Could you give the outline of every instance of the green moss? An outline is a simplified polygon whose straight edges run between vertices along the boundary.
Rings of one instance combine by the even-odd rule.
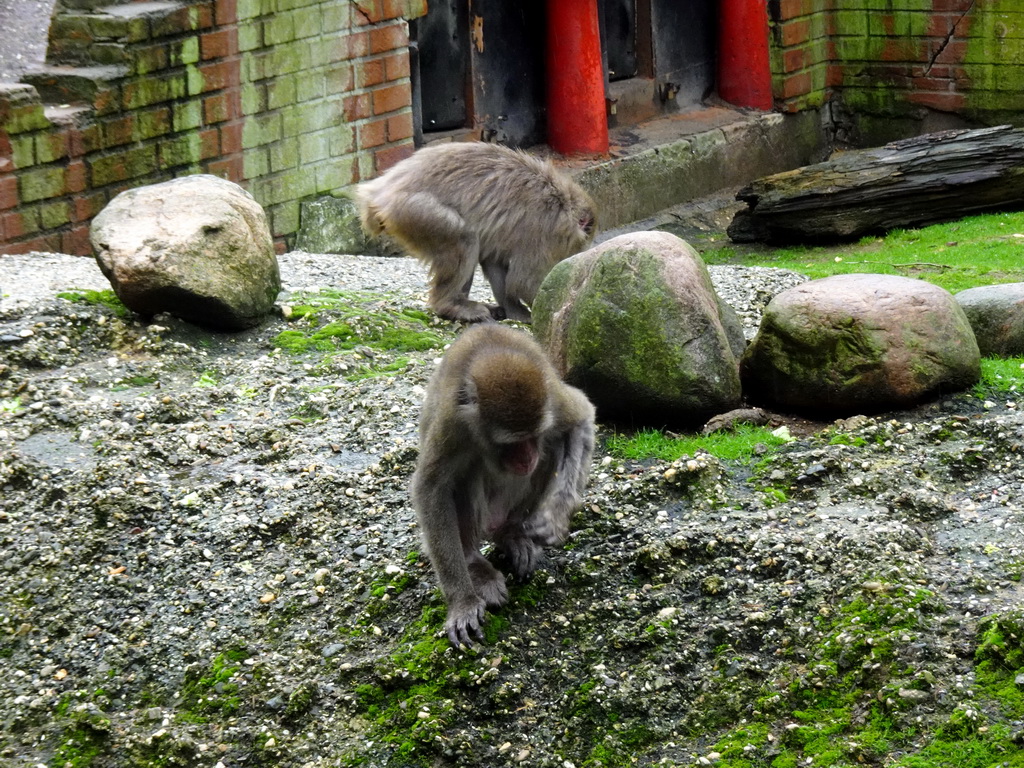
[[[764,448],[774,448],[790,442],[783,436],[777,435],[770,429],[741,424],[736,429],[689,437],[670,437],[658,430],[645,430],[629,435],[616,433],[609,437],[605,447],[609,454],[618,458],[643,460],[653,458],[669,461],[674,461],[688,455],[692,456],[702,452],[710,454],[722,460],[741,461],[749,459]]]
[[[127,318],[133,314],[123,304],[112,290],[97,291],[93,290],[81,290],[83,291],[62,292],[57,294],[57,297],[68,301],[105,307],[118,317]]]
[[[323,291],[319,293],[297,294],[289,311],[293,327],[278,334],[273,340],[273,345],[286,354],[297,357],[317,354],[322,357],[312,373],[336,373],[339,369],[350,380],[397,373],[408,368],[408,358],[403,356],[409,352],[440,348],[448,341],[440,334],[439,321],[426,313],[412,308],[392,309],[394,298],[365,292]]]
[[[240,702],[238,685],[233,679],[241,668],[239,663],[249,657],[249,652],[243,647],[228,649],[214,658],[208,670],[187,672],[180,693],[179,713],[187,720],[203,722],[212,717],[230,716],[239,710]]]

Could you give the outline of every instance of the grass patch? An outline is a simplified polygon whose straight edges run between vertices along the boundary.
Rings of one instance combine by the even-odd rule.
[[[871,273],[900,275],[922,279],[954,292],[972,287],[1000,283],[1024,281],[1024,211],[982,215],[914,230],[893,230],[883,237],[867,237],[858,242],[823,246],[782,248],[764,252],[741,253],[730,247],[706,250],[702,255],[707,263],[778,267],[796,271],[814,278],[851,273]]]
[[[82,291],[59,292],[56,297],[72,302],[106,307],[118,317],[127,318],[131,316],[131,311],[120,301],[112,290],[97,291],[93,290],[81,290]]]
[[[981,398],[990,395],[999,395],[1020,392],[1024,387],[1024,357],[1000,358],[988,357],[981,360],[981,378],[974,388],[975,395]]]
[[[406,353],[442,347],[445,341],[439,334],[431,329],[433,320],[428,313],[412,308],[393,309],[387,305],[394,302],[395,298],[369,292],[324,290],[318,293],[301,293],[292,298],[298,302],[291,309],[291,321],[298,327],[281,332],[274,340],[275,346],[291,354],[302,354],[314,351],[328,352],[355,349],[358,345],[376,350]]]
[[[775,434],[767,428],[741,424],[735,430],[714,432],[708,435],[698,435],[686,437],[671,437],[660,431],[651,429],[641,431],[631,435],[614,434],[607,440],[606,449],[613,456],[623,459],[660,459],[666,461],[675,461],[686,455],[693,455],[699,452],[708,453],[722,460],[734,461],[747,459],[759,452],[758,445],[773,449],[790,441],[786,438]]]

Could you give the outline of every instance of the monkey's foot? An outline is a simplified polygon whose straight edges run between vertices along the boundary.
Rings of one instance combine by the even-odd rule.
[[[448,637],[453,646],[461,646],[472,647],[474,639],[481,642],[484,638],[481,627],[484,619],[485,608],[484,601],[475,596],[449,603],[445,628]]]
[[[493,319],[489,305],[473,301],[463,300],[455,302],[438,303],[432,307],[439,316],[446,319],[473,323],[480,322],[487,322]]]
[[[521,323],[528,324],[532,324],[532,315],[530,310],[517,300],[513,300],[506,303],[502,310],[504,318]]]
[[[526,579],[539,567],[544,557],[542,548],[533,538],[516,536],[503,539],[498,545],[509,562],[512,571],[517,579]]]
[[[474,589],[478,596],[483,599],[487,606],[492,608],[499,607],[507,602],[508,592],[504,575],[489,562],[482,558],[469,563],[469,570]]]

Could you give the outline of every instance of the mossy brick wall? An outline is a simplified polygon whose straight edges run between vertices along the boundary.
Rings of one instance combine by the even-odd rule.
[[[772,20],[772,62],[776,103],[782,111],[795,112],[839,98],[847,113],[894,123],[923,119],[929,109],[953,114],[979,122],[1024,124],[1024,2],[1017,0],[780,0],[768,0]]]
[[[298,227],[301,200],[336,192],[377,173],[413,151],[407,20],[426,12],[424,0],[157,0],[145,3],[63,0],[51,26],[48,66],[26,78],[27,84],[0,84],[0,254],[43,249],[87,255],[89,221],[113,196],[124,189],[195,173],[212,173],[243,184],[266,209],[280,250]]]

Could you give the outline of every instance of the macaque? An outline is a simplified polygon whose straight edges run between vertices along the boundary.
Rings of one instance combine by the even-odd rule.
[[[492,540],[518,579],[526,578],[540,565],[543,545],[556,545],[566,538],[572,513],[578,508],[589,474],[594,442],[594,408],[581,391],[562,382],[540,346],[526,333],[492,323],[470,327],[452,344],[429,383],[420,423],[420,450],[411,490],[423,541],[447,603],[446,633],[453,645],[472,645],[472,638],[481,639],[485,608],[502,606],[508,598],[505,576],[480,553],[480,541]]]
[[[594,205],[585,191],[550,163],[504,146],[478,142],[436,144],[420,150],[373,180],[358,185],[355,195],[363,228],[371,237],[385,233],[430,267],[429,305],[439,316],[449,319],[473,322],[505,318],[528,323],[532,319],[529,308],[545,276],[556,263],[588,247],[596,230]],[[468,297],[478,263],[491,286],[497,306],[474,301]]]

